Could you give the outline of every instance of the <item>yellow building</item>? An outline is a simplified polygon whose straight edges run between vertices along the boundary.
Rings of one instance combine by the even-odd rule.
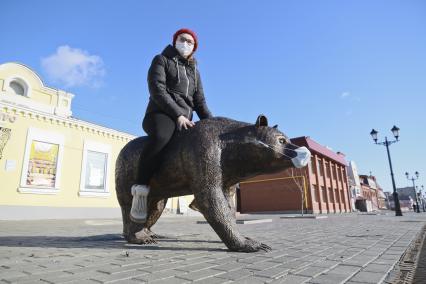
[[[124,145],[135,137],[129,134],[74,118],[71,109],[73,94],[45,86],[39,76],[25,65],[15,63],[0,64],[0,219],[28,219],[98,217],[117,217],[121,215],[115,192],[114,175],[116,157]]]

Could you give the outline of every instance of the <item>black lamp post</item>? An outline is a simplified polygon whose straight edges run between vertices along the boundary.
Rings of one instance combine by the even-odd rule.
[[[419,189],[419,186],[416,186],[417,192],[418,190],[417,195],[419,199],[420,204],[421,208],[422,206],[423,212],[426,212],[425,208],[424,199],[422,192],[422,191],[424,188],[423,184],[421,187],[421,189]]]
[[[386,136],[384,142],[378,142],[378,132],[374,128],[370,133],[375,143],[375,144],[380,145],[386,146],[388,158],[391,174],[392,183],[393,187],[393,193],[395,208],[395,216],[402,216],[402,212],[400,206],[400,204],[397,191],[396,192],[396,187],[395,183],[394,176],[391,159],[390,155],[389,148],[390,145],[399,141],[399,128],[395,126],[394,125],[392,129],[391,130],[396,140],[392,141],[388,141]]]
[[[405,174],[408,180],[412,180],[414,192],[415,194],[416,208],[416,212],[419,213],[420,213],[418,201],[418,198],[415,185],[415,179],[416,181],[419,177],[419,174],[417,170],[415,173],[415,178],[413,175],[410,179],[409,174],[407,171]]]

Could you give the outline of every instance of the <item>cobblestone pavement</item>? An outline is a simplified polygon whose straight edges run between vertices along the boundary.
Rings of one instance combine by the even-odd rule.
[[[426,229],[424,229],[424,233],[420,249],[420,252],[418,258],[417,268],[415,272],[414,278],[414,282],[417,283],[426,283],[426,237],[425,233]]]
[[[157,245],[140,246],[126,244],[121,235],[121,220],[54,220],[32,221],[0,221],[0,282],[9,283],[141,283],[145,282],[166,283],[318,283],[378,283],[382,281],[426,223],[426,214],[405,213],[403,217],[396,217],[391,213],[384,215],[363,215],[355,214],[331,215],[325,219],[279,219],[280,215],[250,215],[245,218],[273,218],[271,223],[237,225],[243,234],[264,242],[272,247],[274,251],[267,253],[237,253],[228,251],[208,224],[196,224],[202,217],[163,216],[154,228],[154,232],[167,236]]]

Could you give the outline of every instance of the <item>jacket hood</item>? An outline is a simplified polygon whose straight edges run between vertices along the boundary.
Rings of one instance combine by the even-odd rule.
[[[176,48],[171,45],[168,45],[162,52],[161,54],[166,57],[172,60],[178,59],[180,62],[188,63],[190,65],[195,65],[196,63],[196,61],[194,57],[193,57],[189,60],[185,58],[180,55]]]

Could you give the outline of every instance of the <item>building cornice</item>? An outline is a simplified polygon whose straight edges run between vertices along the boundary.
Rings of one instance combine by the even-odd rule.
[[[78,130],[82,132],[86,132],[97,135],[103,137],[124,141],[128,141],[133,140],[136,136],[123,132],[78,119],[72,117],[68,118],[47,113],[20,106],[9,104],[5,102],[0,102],[0,111],[10,115],[14,115],[16,117],[25,117],[64,127]]]

